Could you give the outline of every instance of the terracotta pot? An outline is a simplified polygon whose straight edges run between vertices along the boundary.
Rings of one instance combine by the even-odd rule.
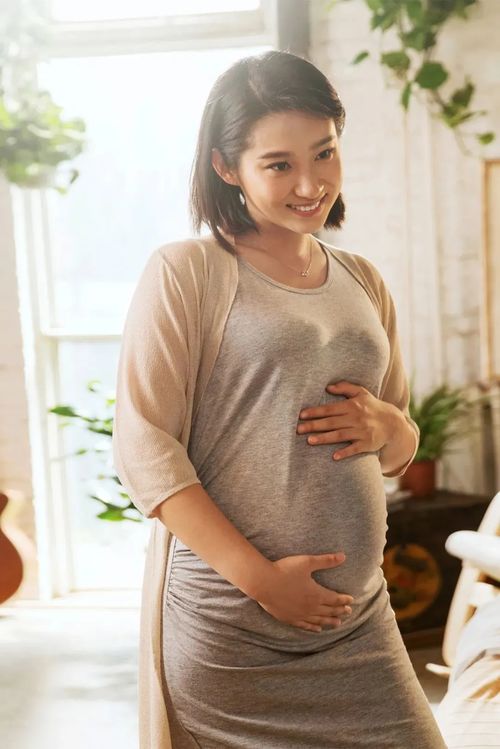
[[[436,460],[424,460],[413,462],[407,469],[404,475],[399,478],[399,489],[410,490],[413,496],[418,497],[423,497],[429,495],[435,490],[436,464]]]

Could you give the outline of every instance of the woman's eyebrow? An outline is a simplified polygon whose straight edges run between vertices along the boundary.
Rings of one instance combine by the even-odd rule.
[[[258,159],[276,158],[289,156],[292,155],[291,152],[285,151],[273,151],[271,152],[267,152],[259,156]],[[310,150],[314,150],[314,149],[331,141],[334,139],[334,135],[330,134],[311,145]]]

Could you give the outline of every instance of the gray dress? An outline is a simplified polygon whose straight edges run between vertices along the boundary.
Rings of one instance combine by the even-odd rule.
[[[328,264],[328,279],[317,289],[297,289],[272,280],[238,256],[239,282],[214,368],[192,425],[188,453],[204,488],[232,523],[269,560],[297,554],[318,554],[341,551],[347,555],[342,565],[313,572],[313,579],[327,588],[353,596],[352,612],[339,627],[324,626],[319,634],[280,622],[210,567],[179,540],[174,537],[170,571],[163,594],[168,623],[163,632],[163,662],[176,715],[202,749],[333,749],[390,748],[447,749],[415,673],[397,626],[381,567],[387,527],[386,496],[377,452],[369,452],[334,461],[331,453],[350,443],[309,445],[306,434],[295,434],[300,409],[345,398],[325,391],[326,384],[344,380],[362,385],[377,397],[389,357],[389,342],[377,313],[365,290],[325,247]]]

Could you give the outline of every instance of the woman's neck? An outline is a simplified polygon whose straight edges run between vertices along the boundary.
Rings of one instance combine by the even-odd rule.
[[[232,235],[227,234],[225,235],[238,253],[238,250],[254,252],[261,254],[265,253],[275,258],[286,262],[303,261],[307,260],[314,244],[314,238],[309,234],[301,234],[294,232],[288,232],[287,234],[273,235],[269,232],[262,232],[259,234],[255,232],[248,232],[244,234]]]

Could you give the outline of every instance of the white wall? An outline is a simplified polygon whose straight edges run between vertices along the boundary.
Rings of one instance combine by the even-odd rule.
[[[463,155],[451,130],[429,116],[425,108],[413,98],[406,118],[398,99],[400,94],[378,62],[380,35],[369,28],[370,13],[364,3],[355,0],[340,3],[328,12],[323,2],[311,0],[311,59],[329,77],[347,110],[346,125],[341,144],[344,169],[344,192],[348,218],[342,230],[325,234],[326,240],[371,259],[381,271],[393,295],[398,312],[400,336],[408,374],[415,372],[416,391],[419,396],[445,381],[456,387],[475,382],[483,378],[482,324],[483,184],[482,159],[500,157],[500,69],[499,54],[500,2],[485,0],[470,12],[468,21],[454,19],[446,28],[436,56],[451,73],[445,92],[463,84],[464,74],[468,73],[477,87],[471,108],[488,110],[490,117],[471,122],[470,127],[496,131],[498,139],[487,147],[471,144],[478,158]],[[465,445],[459,454],[445,458],[438,478],[446,488],[468,491],[480,490],[480,467],[472,464]],[[355,67],[349,64],[358,52],[368,48],[372,56]],[[384,49],[397,49],[394,36],[387,32]]]

